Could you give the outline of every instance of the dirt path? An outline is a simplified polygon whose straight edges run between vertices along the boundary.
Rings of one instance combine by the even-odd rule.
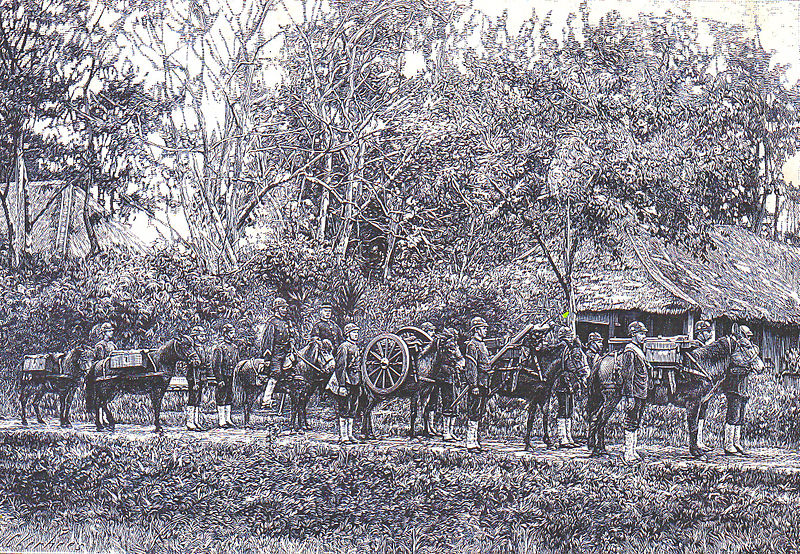
[[[718,448],[704,460],[696,460],[689,457],[685,448],[656,445],[640,444],[638,451],[643,457],[644,463],[653,464],[668,463],[679,466],[736,467],[742,469],[768,470],[784,473],[800,473],[800,457],[797,451],[784,448],[770,447],[751,448],[748,456],[725,456]],[[164,436],[177,440],[216,443],[242,444],[273,441],[277,444],[288,447],[299,444],[321,444],[339,447],[336,435],[330,432],[310,431],[298,434],[286,432],[276,433],[270,429],[237,428],[226,430],[214,428],[207,431],[193,433],[185,431],[182,426],[165,426]],[[17,433],[21,434],[46,431],[64,436],[73,435],[90,437],[109,436],[135,441],[152,441],[155,437],[151,426],[131,425],[118,425],[113,435],[106,433],[97,433],[92,425],[77,422],[72,429],[61,429],[55,424],[34,424],[24,427],[12,420],[1,420],[0,433]],[[511,457],[531,457],[552,461],[579,460],[595,464],[595,459],[589,457],[585,447],[561,450],[548,448],[541,444],[536,444],[531,451],[525,451],[520,442],[488,440],[483,441],[484,451]],[[384,450],[401,448],[424,449],[439,451],[463,448],[462,443],[446,443],[439,438],[416,440],[393,436],[360,444],[344,446],[348,448]],[[609,445],[610,456],[601,460],[618,460],[621,453],[621,445]]]

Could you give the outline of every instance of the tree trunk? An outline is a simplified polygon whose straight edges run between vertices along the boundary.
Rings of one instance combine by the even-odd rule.
[[[13,245],[12,266],[16,268],[20,266],[27,247],[28,226],[26,185],[27,177],[24,164],[22,138],[21,134],[15,138],[14,145],[14,197],[15,201],[12,226],[15,228],[13,234],[14,240]]]
[[[325,157],[325,181],[328,185],[323,188],[319,214],[319,223],[317,237],[318,244],[322,244],[325,242],[328,220],[328,216],[330,204],[330,187],[332,183],[332,179],[333,163],[332,154],[328,153]]]
[[[568,196],[566,205],[565,230],[565,240],[564,261],[566,288],[566,302],[568,314],[567,319],[567,325],[575,334],[576,330],[575,295],[573,277],[573,265],[574,261],[573,242],[571,220],[571,201]]]

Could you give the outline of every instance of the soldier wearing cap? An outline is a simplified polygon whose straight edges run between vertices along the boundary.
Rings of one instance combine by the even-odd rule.
[[[731,357],[731,361],[720,389],[725,393],[727,404],[726,422],[724,432],[724,453],[728,455],[747,454],[741,442],[741,430],[744,423],[745,407],[750,397],[749,376],[754,367],[763,366],[759,361],[759,347],[752,343],[753,333],[747,325],[735,326],[732,334],[736,343],[736,347]]]
[[[202,426],[200,421],[203,387],[210,368],[210,354],[207,343],[207,332],[203,326],[197,325],[192,328],[190,335],[192,342],[192,354],[186,365],[186,375],[188,387],[188,400],[186,408],[186,425],[188,430],[195,431],[201,430]]]
[[[264,359],[262,378],[268,379],[262,402],[263,407],[270,408],[274,390],[293,348],[295,336],[293,326],[287,318],[288,310],[288,303],[282,297],[276,297],[272,303],[273,315],[266,323],[260,345],[260,357]]]
[[[468,426],[466,440],[466,447],[468,451],[473,452],[481,451],[481,447],[478,438],[479,422],[485,412],[490,376],[489,357],[487,348],[484,342],[488,326],[485,320],[481,317],[473,317],[470,326],[472,337],[467,344],[465,357],[466,363],[465,368],[468,390]]]
[[[359,327],[354,323],[347,323],[344,329],[344,339],[337,349],[335,371],[331,381],[335,380],[335,384],[329,383],[328,388],[337,394],[337,406],[339,429],[339,442],[344,443],[353,443],[358,442],[353,434],[354,419],[361,385],[361,351],[358,345],[359,335]]]
[[[695,340],[699,346],[706,346],[710,344],[714,341],[714,335],[713,328],[710,322],[705,320],[699,320],[694,327],[694,336]],[[697,446],[700,450],[707,451],[713,450],[704,444],[704,431],[708,402],[701,403],[698,414],[697,439]]]
[[[586,352],[588,364],[591,372],[591,370],[600,359],[603,353],[603,344],[604,340],[601,334],[596,332],[591,332],[588,337],[588,343]]]
[[[95,344],[92,357],[93,361],[99,361],[108,357],[118,346],[112,341],[115,330],[113,323],[107,321],[102,324],[100,328],[102,335],[102,339]]]
[[[553,386],[553,391],[558,402],[558,413],[557,424],[559,436],[559,448],[573,448],[579,446],[572,437],[571,433],[572,427],[572,419],[574,408],[574,396],[577,387],[569,375],[563,372],[555,378]],[[570,343],[575,339],[572,329],[566,326],[562,326],[558,331],[556,335],[557,339],[557,346],[563,348],[568,348]]]
[[[214,347],[212,355],[212,367],[216,382],[216,390],[215,399],[217,406],[219,427],[224,428],[234,427],[231,417],[233,374],[234,370],[240,359],[240,348],[235,338],[234,327],[227,322],[222,329],[222,339]]]
[[[316,322],[311,331],[311,339],[317,341],[328,340],[332,346],[335,353],[343,339],[343,334],[342,330],[336,322],[332,318],[332,304],[329,302],[325,302],[320,305],[319,310],[320,319]]]
[[[647,335],[647,328],[642,322],[634,321],[629,326],[629,332],[633,340],[626,345],[620,357],[620,372],[625,380],[624,384],[623,393],[626,397],[625,440],[625,448],[623,457],[626,462],[632,462],[641,459],[636,450],[638,435],[638,430],[644,405],[649,391],[650,365],[646,360],[643,350],[644,342]]]

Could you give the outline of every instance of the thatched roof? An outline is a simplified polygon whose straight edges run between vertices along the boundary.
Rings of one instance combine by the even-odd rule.
[[[614,252],[591,245],[583,248],[578,257],[580,261],[575,274],[577,310],[581,312],[599,312],[617,310],[636,310],[660,314],[675,314],[698,310],[705,318],[727,317],[734,320],[757,321],[790,326],[800,326],[800,248],[764,239],[742,228],[731,226],[719,226],[710,234],[714,246],[704,258],[696,257],[685,250],[652,237],[621,235],[619,248]],[[535,254],[514,268],[508,267],[498,269],[509,288],[520,294],[561,294],[552,286],[554,279],[543,258]],[[531,274],[538,275],[539,281],[530,281]],[[551,282],[545,286],[541,284],[543,278]]]
[[[80,258],[84,257],[89,253],[90,247],[89,239],[83,216],[83,209],[86,196],[82,189],[57,181],[29,182],[26,186],[29,218],[38,217],[28,237],[28,250],[32,253]],[[109,213],[90,196],[88,200],[89,215],[95,223],[94,228],[101,250],[122,249],[140,253],[146,250],[144,243],[132,232],[128,226],[110,217]],[[18,208],[15,198],[10,193],[9,208],[12,212]]]
[[[742,228],[734,226],[718,226],[712,234],[713,247],[704,259],[697,258],[681,249],[654,239],[635,238],[633,242],[646,248],[649,257],[666,278],[699,304],[705,317],[725,316],[737,320],[762,321],[775,324],[800,326],[800,248],[762,238]]]

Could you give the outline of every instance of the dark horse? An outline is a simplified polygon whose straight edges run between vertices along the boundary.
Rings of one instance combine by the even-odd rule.
[[[294,353],[290,368],[285,368],[274,390],[289,395],[292,406],[290,424],[295,431],[310,428],[307,421],[307,407],[310,399],[317,390],[321,391],[333,371],[335,360],[331,352],[326,351],[314,340],[298,352]],[[244,391],[243,407],[244,423],[249,424],[254,405],[257,398],[262,395],[267,385],[259,381],[259,371],[265,362],[259,358],[240,361],[234,370],[234,383]]]
[[[528,401],[528,412],[526,432],[524,444],[526,450],[531,449],[531,436],[533,421],[538,407],[541,411],[543,420],[543,441],[550,447],[552,443],[549,434],[549,405],[554,384],[557,378],[563,376],[571,383],[582,384],[589,371],[587,359],[580,340],[576,338],[566,344],[562,343],[551,346],[538,346],[529,341],[526,345],[530,353],[527,357],[526,367],[518,372],[516,379],[513,372],[493,371],[490,383],[491,390],[504,397],[524,399]],[[536,367],[537,362],[540,372]]]
[[[684,368],[676,382],[674,393],[664,383],[650,389],[646,403],[660,405],[671,404],[686,409],[689,432],[689,450],[692,457],[700,457],[706,454],[697,444],[697,431],[699,408],[714,394],[718,392],[734,353],[738,347],[736,339],[731,336],[725,336],[706,346],[701,346],[691,351],[691,356],[696,362]],[[605,454],[605,428],[623,395],[624,383],[628,376],[619,374],[616,354],[607,354],[595,366],[590,377],[589,390],[586,409],[589,426],[588,446],[593,449],[593,455]],[[763,363],[757,356],[753,361],[753,370],[758,370],[759,363],[763,369]]]
[[[33,395],[32,405],[39,423],[45,423],[40,412],[39,404],[44,394],[51,393],[59,395],[59,418],[61,427],[71,427],[69,416],[72,402],[76,391],[84,377],[85,371],[82,361],[83,351],[82,347],[76,347],[66,353],[55,355],[60,367],[58,373],[32,372],[23,372],[20,379],[20,391],[21,425],[27,425],[26,406],[29,397]]]
[[[94,362],[86,377],[86,408],[88,413],[94,413],[96,428],[101,431],[105,426],[101,421],[101,410],[105,416],[108,429],[113,431],[116,422],[107,405],[119,394],[150,395],[154,416],[155,432],[162,432],[160,417],[162,401],[170,382],[176,371],[176,366],[179,361],[188,362],[193,355],[191,337],[183,336],[178,338],[169,340],[157,349],[148,351],[146,366],[143,372],[124,373],[117,369],[110,369],[109,358]]]
[[[416,422],[419,404],[426,407],[433,404],[430,399],[436,388],[435,378],[444,365],[462,371],[465,365],[465,359],[458,344],[458,334],[453,330],[446,330],[435,336],[432,342],[422,352],[416,353],[412,352],[411,360],[412,368],[402,385],[389,395],[381,396],[376,395],[363,386],[359,400],[359,409],[362,415],[362,434],[365,439],[375,438],[372,423],[372,410],[381,402],[391,397],[408,398],[410,402],[410,423],[409,436],[416,437]],[[429,437],[432,433],[427,415],[423,418],[424,434]],[[416,378],[412,375],[412,371],[416,373]]]

